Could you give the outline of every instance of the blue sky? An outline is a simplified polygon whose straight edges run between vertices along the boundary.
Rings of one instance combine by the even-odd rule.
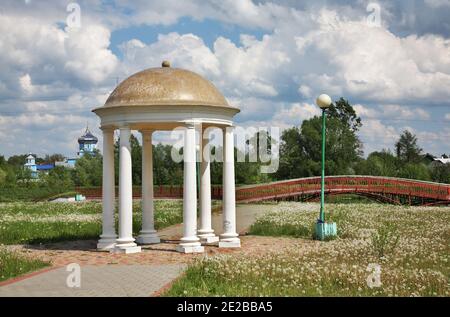
[[[355,106],[363,121],[360,137],[364,143],[365,154],[393,146],[400,133],[407,128],[416,134],[423,149],[436,155],[450,152],[450,21],[450,0],[370,1],[361,0],[281,1],[223,0],[110,1],[90,0],[74,1],[80,8],[80,26],[68,25],[67,5],[72,1],[4,0],[0,8],[0,156],[32,152],[41,155],[59,152],[72,157],[76,151],[76,140],[88,122],[95,134],[100,135],[99,120],[90,110],[103,104],[117,82],[142,69],[159,66],[162,60],[169,59],[173,66],[193,70],[210,80],[221,90],[230,103],[242,109],[235,122],[243,126],[275,126],[285,129],[319,113],[313,99],[325,91],[334,98],[345,97]]]

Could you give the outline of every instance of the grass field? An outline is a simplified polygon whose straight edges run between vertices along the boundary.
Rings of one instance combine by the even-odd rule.
[[[84,239],[96,239],[101,233],[101,202],[91,201],[93,202],[67,203],[61,203],[43,202],[31,203],[27,202],[5,203],[0,203],[0,244],[31,244]],[[155,200],[155,225],[156,229],[164,228],[182,222],[182,201],[178,200]],[[140,202],[136,201],[133,204],[133,232],[138,233],[141,228],[141,211]]]
[[[50,263],[42,261],[37,259],[33,259],[22,256],[15,253],[0,249],[0,281],[3,281],[26,273],[37,270],[50,265]]]
[[[319,209],[317,204],[288,203],[271,206],[272,210],[260,217],[249,231],[254,235],[298,237],[298,243],[286,247],[280,246],[279,251],[271,253],[262,253],[258,256],[238,255],[223,255],[202,258],[190,266],[184,276],[175,283],[165,295],[172,296],[372,296],[450,296],[450,208],[403,207],[377,204],[327,204],[327,212],[332,212],[331,218],[337,223],[339,238],[328,242],[312,241],[313,227]]]

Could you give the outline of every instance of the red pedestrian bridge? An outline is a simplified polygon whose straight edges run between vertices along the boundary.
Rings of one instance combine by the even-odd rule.
[[[327,176],[325,180],[325,192],[326,196],[335,195],[354,195],[363,196],[373,200],[385,203],[428,206],[435,205],[450,205],[450,184],[445,184],[398,178],[371,176]],[[274,200],[314,201],[319,200],[321,177],[309,177],[275,182],[264,184],[240,186],[236,187],[236,201],[243,203]],[[182,198],[183,192],[182,186],[154,185],[154,194],[155,198]],[[101,188],[77,188],[77,191],[91,199],[101,198]],[[222,186],[212,186],[212,199],[222,199]],[[141,188],[136,185],[133,189],[133,197],[139,198],[141,194]]]

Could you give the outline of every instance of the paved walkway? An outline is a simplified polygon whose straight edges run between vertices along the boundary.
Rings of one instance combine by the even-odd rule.
[[[13,280],[0,287],[0,296],[150,296],[172,281],[184,271],[188,264],[196,258],[204,256],[204,254],[181,254],[174,251],[178,241],[170,241],[179,239],[182,235],[182,225],[175,225],[160,231],[161,238],[169,241],[156,245],[143,246],[143,253],[125,255],[95,251],[96,241],[81,241],[63,242],[37,246],[16,246],[11,248],[27,255],[51,262],[54,269],[33,275],[23,279]],[[252,237],[242,237],[242,249],[220,249],[216,247],[206,247],[205,254],[212,255],[220,253],[260,253],[262,249],[267,250],[273,248],[273,242],[264,237]],[[257,215],[270,209],[271,205],[239,205],[237,209],[237,231],[243,233],[251,226]],[[70,273],[66,271],[66,265],[77,262],[81,267],[81,288],[71,288],[67,286],[66,280]],[[217,235],[222,232],[222,215],[215,213],[212,218],[212,225]]]
[[[261,214],[270,209],[273,205],[254,205],[246,204],[244,205],[238,205],[236,208],[236,228],[238,233],[243,234],[248,230],[255,220],[257,216]],[[183,229],[182,224],[172,226],[159,231],[159,234],[162,239],[166,239],[175,240],[181,238],[183,233]],[[212,227],[217,235],[223,232],[223,217],[221,213],[213,213],[212,218]]]
[[[104,297],[119,296],[131,296],[136,297],[149,296],[169,283],[174,279],[185,269],[186,265],[182,264],[167,264],[165,265],[135,265],[83,266],[80,270],[80,281],[81,283],[79,288],[74,287],[72,288],[67,285],[67,280],[71,272],[66,271],[65,267],[60,268],[40,274],[0,287],[0,296],[7,297],[39,296],[48,297],[60,296],[79,297],[91,297],[100,296]]]

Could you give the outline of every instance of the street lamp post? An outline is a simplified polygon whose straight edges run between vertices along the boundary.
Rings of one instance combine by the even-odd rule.
[[[325,164],[326,124],[326,110],[331,106],[332,102],[331,98],[327,94],[322,94],[317,98],[316,103],[322,110],[322,136],[321,175],[321,188],[320,207],[320,211],[319,218],[316,224],[316,238],[320,240],[324,240],[328,237],[332,237],[337,235],[337,228],[335,223],[325,221],[325,210],[324,206],[325,186]]]

